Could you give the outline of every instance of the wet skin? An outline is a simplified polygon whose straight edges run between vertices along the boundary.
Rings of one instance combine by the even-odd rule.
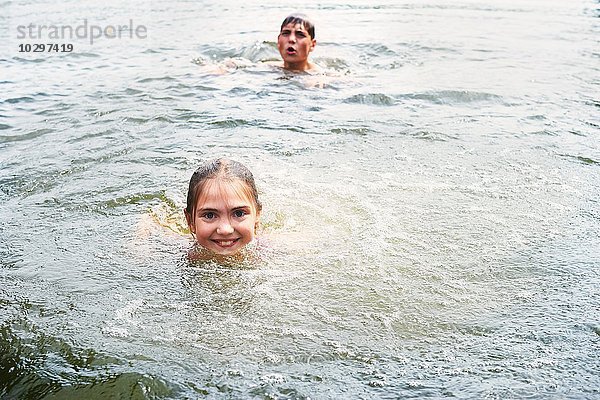
[[[197,243],[216,254],[225,256],[234,255],[254,239],[259,216],[254,202],[242,195],[229,184],[217,184],[207,187],[206,194],[199,197],[194,214],[185,213],[190,229],[195,236]]]
[[[308,57],[310,53],[316,45],[316,40],[312,39],[310,35],[301,23],[291,23],[284,26],[279,34],[277,43],[280,54],[284,62],[284,68],[295,71],[305,71],[313,68],[312,64],[308,62]]]

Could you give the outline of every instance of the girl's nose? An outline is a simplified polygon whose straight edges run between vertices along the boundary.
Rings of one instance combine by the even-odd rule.
[[[217,233],[221,235],[226,235],[230,234],[234,232],[234,230],[229,221],[223,221],[217,228]]]

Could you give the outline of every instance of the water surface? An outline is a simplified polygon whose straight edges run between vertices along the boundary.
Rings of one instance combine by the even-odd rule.
[[[299,5],[292,2],[110,2],[9,2],[2,4],[0,104],[0,396],[10,398],[526,398],[591,398],[599,396],[600,285],[600,174],[598,74],[598,3],[593,1],[434,1],[426,2],[308,2],[304,11],[316,17],[318,43],[313,60],[338,75],[322,88],[312,87],[305,76],[290,75],[265,66],[264,61],[277,60],[276,35],[281,20]],[[190,265],[185,258],[191,239],[185,234],[181,212],[190,175],[203,160],[221,156],[243,161],[255,174],[264,205],[262,234],[271,246],[263,264],[247,266]],[[85,18],[98,25],[127,24],[130,18],[148,28],[147,39],[74,40],[71,54],[19,54],[16,36],[19,24],[80,24]],[[225,75],[210,74],[206,68],[233,58],[245,61]]]

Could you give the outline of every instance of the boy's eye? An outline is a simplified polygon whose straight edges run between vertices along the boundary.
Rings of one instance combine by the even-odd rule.
[[[302,32],[300,31],[295,34],[300,37],[305,37],[306,35]]]

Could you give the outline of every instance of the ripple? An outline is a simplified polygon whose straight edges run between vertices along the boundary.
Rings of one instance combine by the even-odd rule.
[[[347,71],[350,67],[349,63],[345,60],[341,58],[336,58],[320,57],[315,59],[316,63],[326,69],[330,69],[338,71]]]
[[[556,136],[558,136],[558,132],[547,129],[543,129],[541,130],[533,131],[529,132],[529,134],[536,135]]]
[[[394,98],[382,93],[369,93],[367,94],[357,94],[345,99],[344,103],[366,104],[382,106],[392,106],[396,104],[396,100]]]
[[[420,139],[431,141],[445,142],[451,140],[457,139],[457,137],[442,132],[420,129],[413,130],[404,132],[404,134]]]
[[[242,66],[246,64],[248,60],[255,63],[267,59],[271,59],[278,54],[276,43],[271,41],[258,41],[249,45],[242,45],[238,47],[226,47],[226,45],[205,45],[200,47],[201,53],[212,62],[220,62],[229,59],[237,59],[237,63],[241,64]],[[197,57],[193,62],[204,66],[207,63],[203,57]]]
[[[207,123],[210,125],[217,127],[232,128],[241,126],[252,125],[256,126],[257,125],[256,121],[252,121],[243,119],[234,119],[228,118],[230,119],[212,121]]]
[[[347,128],[342,127],[338,128],[334,128],[330,129],[330,132],[336,134],[347,134],[363,136],[368,134],[368,133],[373,131],[371,129],[366,127],[352,128]]]
[[[199,112],[190,110],[180,109],[173,109],[180,114],[178,114],[172,117],[177,121],[187,122],[194,123],[203,122],[208,118],[214,118],[214,114],[207,112]]]
[[[585,137],[588,136],[584,133],[578,130],[574,129],[569,129],[568,132],[577,136],[580,136]]]
[[[167,90],[175,89],[176,90],[180,89],[196,91],[220,91],[221,89],[217,87],[212,86],[200,85],[191,85],[179,83],[178,84],[169,86],[166,87]]]
[[[54,103],[50,108],[45,109],[35,112],[35,115],[52,116],[59,116],[67,114],[69,110],[73,109],[73,104],[63,103],[65,102]]]
[[[583,156],[577,156],[565,154],[562,156],[573,159],[583,164],[592,165],[600,165],[600,161],[587,157]]]
[[[0,178],[0,189],[10,196],[19,196],[28,197],[37,194],[47,192],[54,188],[62,182],[68,176],[85,171],[92,165],[96,165],[124,155],[130,152],[131,148],[123,148],[110,153],[92,157],[72,160],[69,168],[50,170],[47,165],[44,169],[36,170],[30,168],[26,174],[22,173],[5,178]]]
[[[86,141],[93,138],[106,136],[115,133],[115,130],[111,129],[107,129],[109,130],[98,131],[100,132],[91,131],[88,133],[84,133],[83,135],[70,139],[67,140],[67,143],[75,143],[83,141]]]
[[[164,191],[158,191],[160,192],[138,193],[111,199],[90,204],[86,204],[84,208],[94,211],[98,211],[116,209],[123,206],[143,203],[154,200],[159,200],[168,204],[172,203],[172,200],[167,197]]]
[[[23,141],[36,138],[47,134],[55,131],[54,129],[46,128],[34,130],[25,134],[19,135],[0,135],[0,143],[14,142]]]
[[[157,81],[176,81],[176,79],[172,77],[168,76],[164,76],[166,77],[147,78],[145,78],[137,80],[138,83],[147,83]]]
[[[68,53],[64,56],[68,57],[73,58],[99,58],[100,56],[99,54],[88,52],[70,52],[72,53]]]
[[[36,64],[45,62],[48,59],[44,58],[36,58],[30,59],[19,57],[12,57],[13,60],[25,63],[34,63]]]
[[[101,398],[105,397],[128,398],[163,397],[173,395],[172,391],[163,380],[135,372],[118,372],[124,364],[122,360],[101,354],[94,350],[76,347],[63,339],[49,335],[41,331],[32,324],[22,319],[15,319],[0,326],[0,347],[2,351],[3,373],[0,382],[0,392],[9,398],[38,398],[50,396],[60,398]],[[53,370],[52,374],[44,373],[49,367]]]
[[[539,115],[531,115],[526,117],[526,119],[533,120],[543,120],[541,121],[547,120],[546,116],[538,114]]]
[[[25,96],[24,97],[10,98],[4,101],[6,103],[12,104],[23,103],[29,103],[34,101],[35,100],[31,97]]]
[[[172,123],[173,121],[173,120],[167,116],[163,115],[159,115],[152,118],[151,121],[154,121]]]
[[[591,126],[595,128],[600,128],[600,125],[590,121],[583,121],[585,124]]]
[[[159,122],[165,122],[172,123],[173,121],[172,119],[167,116],[161,115],[157,115],[159,116],[147,117],[132,117],[134,116],[126,117],[125,116],[124,121],[133,123],[141,125],[150,122],[158,121]]]
[[[502,97],[494,94],[479,92],[468,91],[446,90],[418,93],[405,94],[397,96],[397,98],[416,100],[422,100],[437,104],[456,104],[463,103],[486,102],[490,101],[495,102],[502,102]]]
[[[124,92],[128,95],[137,95],[145,93],[141,90],[132,88],[126,88]]]
[[[382,56],[397,56],[398,54],[387,46],[382,44],[374,43],[368,43],[364,44],[358,44],[353,47],[363,50],[367,50],[367,54],[373,56],[381,57]]]
[[[121,111],[121,109],[119,108],[114,108],[116,109],[108,110],[104,110],[90,109],[86,110],[88,114],[94,117],[101,117],[112,114],[113,113]]]

